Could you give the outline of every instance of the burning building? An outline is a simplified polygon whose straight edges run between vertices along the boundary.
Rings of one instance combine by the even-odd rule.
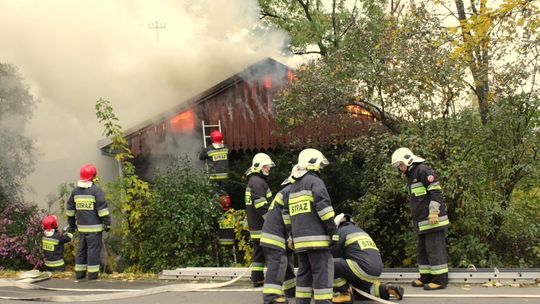
[[[291,147],[317,146],[330,142],[341,143],[366,131],[366,127],[376,120],[369,111],[357,105],[347,106],[342,115],[334,116],[319,120],[308,128],[303,126],[283,133],[277,125],[275,112],[274,97],[294,79],[294,70],[270,58],[267,58],[222,81],[194,97],[182,102],[177,106],[126,131],[126,137],[136,158],[135,163],[139,173],[146,177],[153,169],[148,165],[167,159],[180,152],[194,156],[203,148],[203,124],[220,125],[226,143],[232,152],[257,151],[265,151]],[[109,142],[101,142],[100,149],[107,154]],[[340,122],[340,127],[336,126],[336,121]]]

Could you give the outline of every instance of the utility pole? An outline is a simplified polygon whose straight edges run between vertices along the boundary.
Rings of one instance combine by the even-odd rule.
[[[157,21],[155,21],[155,22],[148,25],[148,28],[154,30],[155,30],[156,34],[156,41],[159,41],[159,30],[161,29],[165,29],[166,27],[166,23],[160,23]]]

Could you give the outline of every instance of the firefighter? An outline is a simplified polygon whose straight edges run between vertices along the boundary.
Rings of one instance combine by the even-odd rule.
[[[230,196],[226,194],[223,194],[217,199],[220,205],[221,209],[223,213],[219,221],[219,244],[222,246],[234,246],[235,237],[234,234],[234,222],[232,216],[232,212],[235,209],[231,209],[231,201]]]
[[[426,290],[444,289],[448,282],[447,250],[446,246],[445,231],[450,224],[441,195],[441,187],[436,173],[424,163],[424,159],[415,155],[407,148],[399,148],[392,155],[392,166],[398,168],[400,172],[406,175],[412,219],[414,230],[418,235],[417,250],[417,259],[419,266],[420,278],[412,282],[412,287],[422,287]]]
[[[272,193],[266,181],[267,176],[270,174],[270,169],[276,165],[266,153],[257,153],[252,160],[252,166],[245,172],[249,179],[247,185],[245,193],[245,198],[248,226],[253,246],[252,267],[251,279],[254,287],[260,287],[264,285],[264,268],[265,260],[263,251],[260,245],[261,232],[263,225],[265,216],[269,206],[269,202],[272,198]]]
[[[310,303],[312,298],[318,303],[330,303],[333,295],[332,289],[334,266],[330,249],[333,241],[337,241],[336,227],[334,221],[334,212],[329,195],[324,183],[318,176],[320,169],[329,163],[322,153],[318,150],[309,148],[300,152],[298,159],[298,170],[294,172],[293,176],[296,180],[291,186],[288,199],[284,202],[283,219],[292,236],[292,242],[298,261],[298,267],[296,293],[296,304]]]
[[[93,280],[97,279],[100,268],[102,240],[102,231],[110,231],[111,222],[107,205],[104,194],[101,189],[94,184],[97,172],[96,168],[92,165],[84,165],[80,170],[80,179],[77,183],[77,187],[72,192],[67,202],[66,211],[68,218],[68,223],[71,231],[77,230],[79,233],[79,242],[75,262],[76,279],[79,280],[85,278],[88,271],[88,280]]]
[[[62,233],[58,231],[57,217],[54,215],[48,215],[42,221],[44,235],[42,238],[42,247],[44,252],[45,262],[45,266],[52,271],[63,272],[65,263],[63,259],[64,251],[64,244],[70,242],[73,237],[72,233],[68,231]]]
[[[291,174],[281,185],[285,187],[277,193],[268,210],[262,229],[260,244],[263,248],[264,255],[266,260],[267,268],[263,290],[263,301],[265,304],[276,303],[288,303],[287,298],[294,298],[296,282],[294,271],[294,259],[293,252],[287,245],[288,234],[285,227],[282,216],[284,203],[288,198],[290,186],[295,181]],[[294,166],[293,172],[297,169],[297,165]]]
[[[376,245],[368,234],[353,224],[350,215],[341,213],[335,217],[335,222],[338,229],[339,240],[332,248],[332,254],[334,258],[334,265],[335,269],[334,278],[334,288],[335,294],[332,303],[352,303],[352,293],[349,284],[353,285],[356,288],[380,298],[388,300],[391,295],[400,300],[402,299],[404,290],[401,286],[380,283],[378,278],[382,272],[383,266],[382,258]]]
[[[199,160],[210,160],[209,177],[210,180],[216,182],[221,188],[221,182],[229,179],[228,173],[229,169],[228,161],[228,157],[229,151],[227,147],[223,142],[223,136],[221,132],[217,130],[213,130],[210,135],[212,142],[212,144],[208,146],[202,151],[199,154]]]

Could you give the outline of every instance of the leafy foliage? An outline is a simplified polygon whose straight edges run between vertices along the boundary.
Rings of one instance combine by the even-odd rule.
[[[150,204],[148,210],[148,217],[143,226],[144,240],[141,244],[140,263],[144,270],[157,271],[179,267],[216,265],[217,239],[218,220],[221,214],[214,192],[213,187],[202,173],[194,171],[188,159],[184,158],[178,158],[166,169],[157,172],[154,177],[154,190],[155,198]]]
[[[122,175],[106,185],[106,198],[114,217],[113,226],[107,242],[112,250],[112,256],[116,255],[120,255],[127,264],[137,263],[143,240],[143,225],[148,214],[148,209],[153,197],[148,183],[142,180],[136,175],[134,165],[129,161],[133,158],[133,154],[130,149],[122,128],[109,101],[101,99],[96,102],[96,114],[98,121],[104,125],[104,135],[111,139],[110,152],[114,154],[117,161],[122,170]],[[109,264],[114,266],[115,258],[111,258]]]
[[[41,220],[43,215],[36,206],[22,203],[11,203],[4,208],[0,214],[0,268],[5,269],[21,269],[36,268],[43,265],[43,258],[41,250],[41,238],[42,234],[41,227]]]
[[[34,148],[32,140],[25,136],[24,132],[25,126],[31,117],[35,101],[28,88],[14,66],[9,64],[0,63],[0,141],[3,145],[0,145],[0,212],[4,208],[11,202],[15,200],[20,201],[23,188],[23,182],[27,175],[32,172],[34,164],[34,158],[33,154]]]
[[[537,223],[540,213],[532,205],[536,201],[535,190],[540,172],[538,120],[540,104],[537,80],[539,72],[539,45],[540,8],[531,1],[507,0],[492,5],[483,0],[469,1],[469,6],[459,6],[465,1],[415,1],[398,10],[384,2],[366,1],[359,1],[360,12],[354,23],[340,39],[340,43],[322,56],[303,65],[296,72],[296,81],[278,97],[276,108],[282,125],[292,128],[325,116],[343,112],[346,104],[358,104],[370,110],[388,132],[373,131],[349,143],[348,148],[335,158],[340,161],[360,164],[362,173],[357,179],[360,190],[343,199],[347,202],[341,208],[353,212],[358,222],[372,234],[380,246],[388,266],[414,265],[414,237],[410,231],[405,183],[388,164],[391,153],[400,146],[406,146],[427,159],[441,177],[444,195],[452,225],[449,231],[450,259],[453,266],[467,266],[470,262],[480,266],[538,266],[538,226],[531,224],[519,227],[522,236],[509,226],[513,223]],[[458,20],[455,27],[441,21],[438,5],[443,3]],[[283,17],[275,26],[296,28],[288,32],[294,37],[302,27]],[[325,21],[317,25],[327,35],[334,28]],[[268,1],[275,5],[284,5],[281,1]],[[507,251],[521,246],[522,250]],[[288,10],[277,10],[286,15]]]

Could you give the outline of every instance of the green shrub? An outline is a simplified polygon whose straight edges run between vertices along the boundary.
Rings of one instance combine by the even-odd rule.
[[[182,157],[174,160],[170,166],[163,170],[156,172],[154,179],[154,198],[148,209],[148,217],[143,226],[144,240],[141,244],[140,263],[145,271],[159,271],[165,269],[173,269],[179,267],[217,265],[217,234],[218,220],[221,214],[213,187],[204,175],[193,170],[188,158]]]

